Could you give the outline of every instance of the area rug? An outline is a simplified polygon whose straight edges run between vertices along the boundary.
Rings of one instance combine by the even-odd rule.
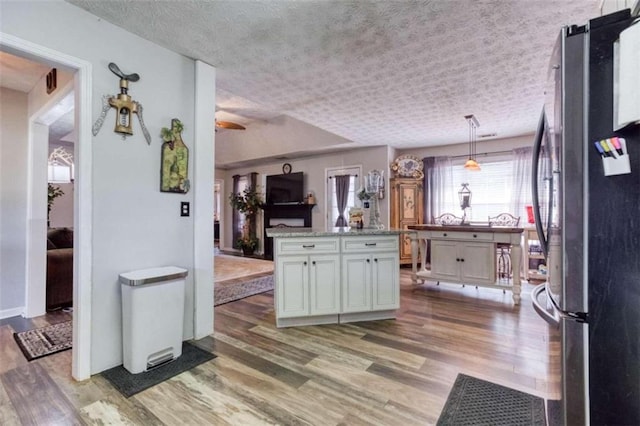
[[[121,365],[102,372],[101,375],[107,380],[122,394],[127,398],[173,377],[212,359],[217,358],[215,355],[187,342],[183,342],[182,355],[175,360],[143,373],[132,374]]]
[[[263,293],[274,289],[274,278],[272,273],[266,273],[268,274],[256,275],[245,278],[236,279],[223,282],[216,282],[214,290],[214,306],[216,306],[245,298],[253,295]]]
[[[70,349],[72,346],[72,321],[67,321],[41,328],[16,333],[13,335],[19,347],[25,356],[29,361]]]
[[[274,269],[274,265],[273,261],[220,254],[214,255],[214,282],[220,282],[247,277],[257,274],[272,273]]]
[[[493,383],[459,373],[436,425],[454,425],[459,426],[474,425],[545,425],[545,404],[542,398]]]

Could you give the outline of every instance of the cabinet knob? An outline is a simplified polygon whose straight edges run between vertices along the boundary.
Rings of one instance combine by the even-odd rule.
[[[456,258],[456,261],[459,262],[460,260],[460,258]]]
[[[376,258],[374,258],[374,262],[378,262],[378,259]]]
[[[370,263],[370,259],[366,259],[366,262],[369,263]]]
[[[477,238],[477,234],[473,234],[473,238]]]
[[[307,261],[304,261],[303,264],[305,266],[307,266]]]
[[[463,262],[466,260],[463,258],[461,258],[460,261]]]
[[[312,265],[316,266],[314,265],[316,265],[316,261],[312,261]]]
[[[447,235],[447,233],[444,233],[443,236],[446,237]]]

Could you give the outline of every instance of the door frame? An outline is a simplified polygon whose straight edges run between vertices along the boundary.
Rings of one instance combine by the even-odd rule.
[[[72,376],[77,380],[89,379],[91,372],[91,318],[92,262],[92,161],[91,130],[92,68],[91,63],[49,48],[0,32],[0,50],[38,62],[43,62],[74,71],[75,112],[75,120],[78,136],[74,150],[77,177],[74,182],[74,244],[73,287],[74,312],[73,319]],[[42,113],[39,111],[29,118],[28,163],[26,252],[26,316],[38,311],[38,305],[42,306],[42,292],[30,285],[44,285],[44,280],[38,284],[35,276],[31,279],[37,268],[34,262],[41,262],[47,253],[36,253],[32,256],[33,250],[44,250],[47,244],[42,244],[46,237],[46,213],[44,201],[35,169],[37,162],[34,153],[38,152],[32,132],[36,125],[32,118]],[[44,227],[41,222],[45,218]]]

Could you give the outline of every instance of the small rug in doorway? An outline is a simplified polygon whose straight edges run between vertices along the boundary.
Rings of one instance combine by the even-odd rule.
[[[187,342],[183,342],[182,355],[175,360],[145,372],[136,374],[132,374],[121,365],[102,372],[101,375],[106,379],[122,394],[127,398],[195,367],[217,357],[215,355]]]
[[[214,306],[216,306],[248,297],[257,294],[273,290],[274,286],[274,279],[273,274],[269,273],[264,275],[248,277],[244,279],[237,279],[215,283],[214,292]]]
[[[458,426],[475,425],[545,425],[545,404],[542,398],[493,383],[459,373],[436,425],[454,425]]]
[[[40,328],[17,333],[14,333],[14,338],[26,358],[30,361],[56,353],[70,349],[72,346],[72,321],[65,321],[63,322]]]

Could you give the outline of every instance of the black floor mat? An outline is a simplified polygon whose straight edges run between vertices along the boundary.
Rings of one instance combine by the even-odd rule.
[[[102,372],[101,375],[105,378],[121,393],[127,397],[129,397],[175,376],[205,362],[215,358],[215,355],[186,342],[183,342],[182,355],[175,360],[160,366],[146,372],[136,374],[132,374],[121,365]]]
[[[543,399],[529,394],[459,373],[436,425],[453,425],[457,426],[474,425],[545,425],[545,404]]]

